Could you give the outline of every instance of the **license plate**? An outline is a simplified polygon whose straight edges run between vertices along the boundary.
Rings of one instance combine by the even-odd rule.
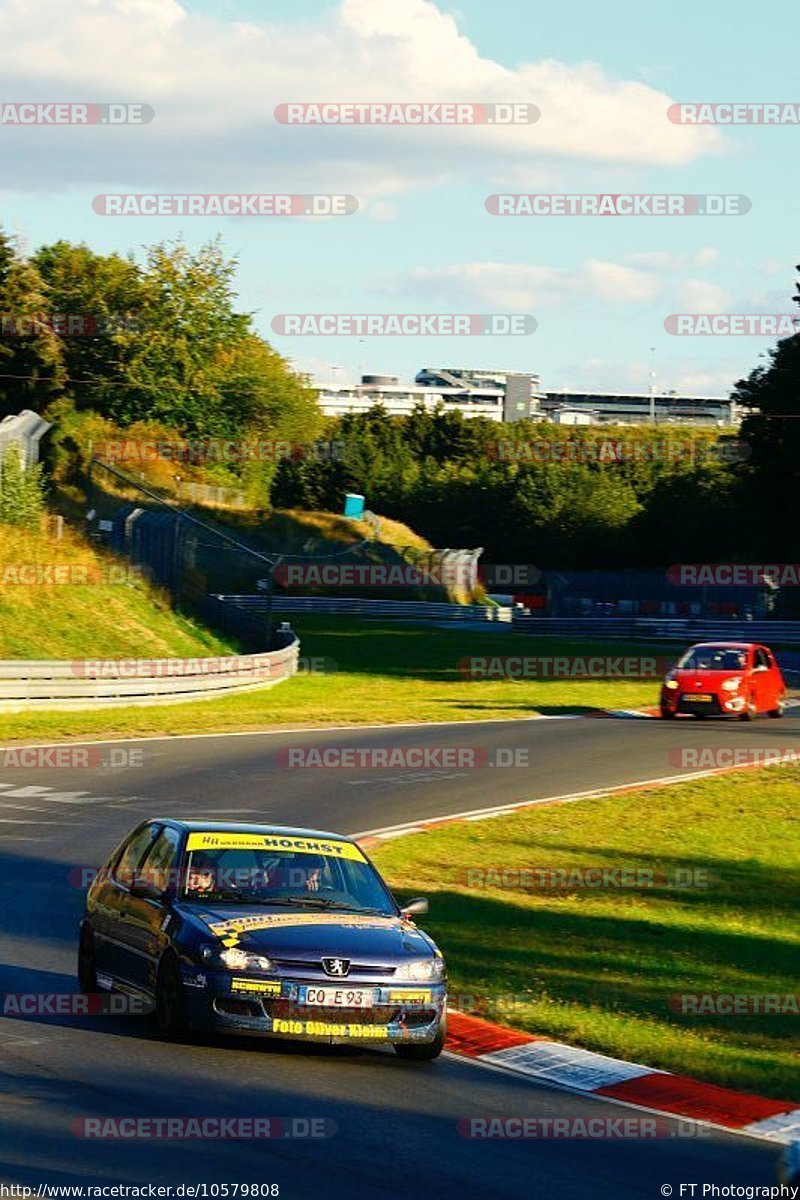
[[[299,1003],[314,1006],[350,1008],[373,1008],[374,1001],[373,990],[369,988],[309,987],[299,988]]]
[[[710,702],[714,699],[711,695],[703,694],[691,694],[684,698],[687,699],[691,702]]]

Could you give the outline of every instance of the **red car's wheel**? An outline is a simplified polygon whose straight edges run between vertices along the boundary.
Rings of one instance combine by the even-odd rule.
[[[747,705],[745,711],[739,715],[740,721],[753,721],[757,715],[757,711],[753,697],[751,696],[747,702]]]

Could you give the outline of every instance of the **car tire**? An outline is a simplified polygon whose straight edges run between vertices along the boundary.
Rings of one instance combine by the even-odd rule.
[[[749,722],[755,720],[757,713],[752,697],[748,702],[745,711],[739,715],[739,721]]]
[[[674,711],[664,707],[661,707],[660,713],[661,719],[668,720],[675,719],[676,715]]]
[[[397,1056],[405,1060],[421,1062],[435,1060],[442,1052],[445,1045],[445,1030],[441,1025],[432,1043],[410,1043],[394,1044],[394,1050]]]
[[[785,702],[781,699],[778,703],[776,708],[768,711],[768,715],[770,718],[777,719],[783,718],[785,714]]]
[[[155,999],[155,1019],[159,1032],[166,1038],[179,1038],[187,1032],[182,976],[177,958],[171,953],[166,953],[160,962],[157,975]]]
[[[82,993],[91,994],[96,993],[98,989],[95,955],[95,946],[94,935],[89,925],[85,925],[81,928],[79,940],[77,972],[79,989]]]

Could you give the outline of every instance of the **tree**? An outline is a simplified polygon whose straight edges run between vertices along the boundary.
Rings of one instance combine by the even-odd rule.
[[[45,285],[35,265],[25,259],[9,238],[0,229],[0,416],[18,412],[25,407],[41,413],[60,388],[64,374],[60,340],[46,322],[50,307]]]
[[[797,561],[800,550],[800,535],[794,507],[800,481],[800,333],[780,341],[768,352],[769,365],[756,367],[746,379],[738,381],[732,397],[750,411],[742,424],[741,437],[751,450],[751,456],[744,470],[748,527],[742,530],[742,541],[749,543],[751,552],[757,546],[759,555],[778,561]],[[800,304],[800,281],[795,286],[794,303]]]

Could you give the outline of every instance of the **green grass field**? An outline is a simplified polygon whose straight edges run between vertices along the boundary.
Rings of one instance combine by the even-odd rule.
[[[472,656],[522,655],[526,656],[640,654],[651,657],[667,653],[662,647],[569,641],[472,630],[429,628],[419,625],[381,624],[338,617],[303,616],[292,622],[312,671],[270,689],[220,699],[156,707],[58,713],[36,712],[0,715],[0,732],[4,740],[47,737],[139,735],[258,729],[278,726],[513,719],[551,713],[653,704],[658,696],[657,680],[474,680],[464,677],[458,662]],[[75,632],[76,642],[84,648],[93,644],[88,628]],[[107,635],[97,653],[104,655],[115,653]],[[119,654],[132,654],[130,639],[120,640]],[[317,665],[337,668],[330,673],[314,673]],[[154,653],[144,635],[144,654]]]
[[[420,922],[436,938],[448,961],[454,1004],[509,1025],[600,1052],[760,1094],[800,1101],[800,1015],[683,1015],[670,1009],[670,997],[693,993],[791,994],[800,1002],[800,926],[797,919],[800,888],[800,767],[785,767],[701,781],[445,827],[385,844],[373,854],[380,868],[401,897],[427,894],[432,912]],[[593,867],[653,872],[653,887],[552,890],[549,871]],[[526,892],[499,886],[517,877],[474,874],[489,869],[545,868]],[[693,886],[673,886],[675,878]]]

